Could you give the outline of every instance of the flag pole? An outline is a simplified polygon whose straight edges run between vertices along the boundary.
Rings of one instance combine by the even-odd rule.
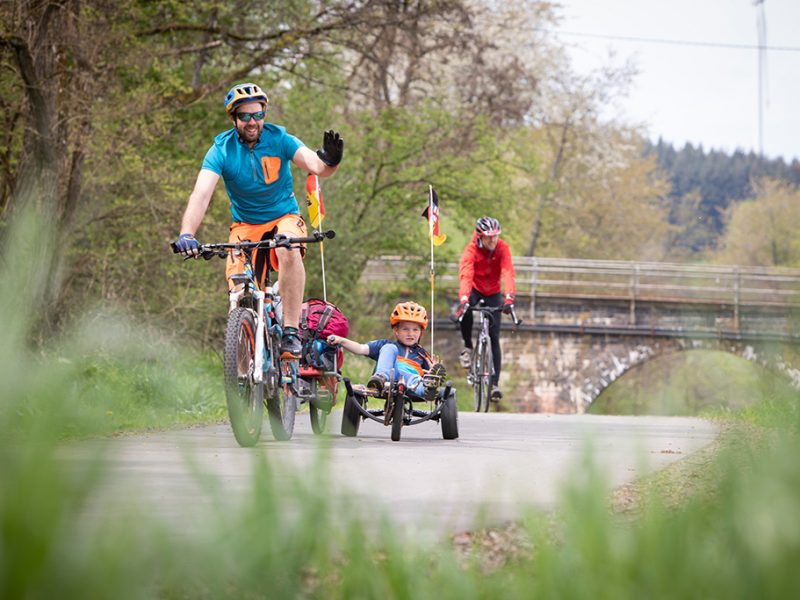
[[[322,231],[322,223],[325,216],[325,212],[320,183],[318,175],[309,174],[306,179],[306,189],[310,225],[317,231]],[[323,292],[323,300],[327,303],[326,277],[325,272],[324,249],[324,245],[321,240],[319,245],[320,249],[321,269]]]
[[[435,354],[434,345],[434,323],[435,319],[434,302],[435,296],[434,292],[435,286],[434,244],[433,197],[433,188],[429,183],[429,227],[430,249],[431,254],[430,273],[431,299],[431,316],[430,320],[431,328],[431,354]]]
[[[326,280],[325,271],[324,248],[324,243],[320,240],[319,246],[320,250],[321,264],[322,277],[323,295],[323,300],[327,303]]]

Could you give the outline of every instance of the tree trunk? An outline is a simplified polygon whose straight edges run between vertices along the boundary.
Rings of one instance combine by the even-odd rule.
[[[0,46],[10,49],[25,94],[24,123],[21,153],[3,219],[8,223],[24,212],[34,211],[37,221],[37,244],[35,249],[38,268],[47,270],[42,300],[50,306],[55,306],[62,294],[60,273],[65,253],[59,252],[79,203],[85,142],[91,128],[88,107],[91,103],[93,83],[90,71],[91,65],[81,54],[81,40],[76,23],[79,15],[80,4],[79,0],[63,0],[59,2],[21,2],[17,8],[15,30],[22,33],[0,37]],[[46,311],[41,314],[47,320],[58,311]],[[43,256],[48,250],[53,256]]]
[[[561,133],[555,157],[554,157],[548,179],[544,183],[541,189],[540,195],[540,199],[535,216],[533,229],[527,255],[533,257],[535,253],[541,228],[542,214],[552,198],[552,191],[557,184],[560,173],[569,131],[572,122],[567,118],[561,126]]]

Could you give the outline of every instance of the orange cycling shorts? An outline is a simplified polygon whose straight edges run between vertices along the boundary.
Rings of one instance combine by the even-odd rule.
[[[260,241],[265,233],[284,234],[290,237],[307,237],[307,232],[305,222],[299,214],[290,214],[263,224],[251,224],[240,222],[233,222],[230,228],[229,242],[234,243],[242,241]],[[232,252],[226,262],[226,279],[230,282],[231,275],[243,272],[244,268],[244,258],[240,253]],[[279,264],[274,251],[270,251],[270,263],[275,271],[279,270]],[[256,251],[252,258],[254,269],[256,268],[258,255],[261,251]],[[257,276],[260,286],[263,282],[265,273],[263,272]],[[300,248],[301,256],[305,256],[305,244]]]

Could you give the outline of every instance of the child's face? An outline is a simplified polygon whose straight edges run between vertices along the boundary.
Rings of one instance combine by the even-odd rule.
[[[412,346],[418,342],[422,332],[422,328],[419,324],[405,321],[401,321],[394,326],[393,330],[397,340],[401,343],[407,346]]]

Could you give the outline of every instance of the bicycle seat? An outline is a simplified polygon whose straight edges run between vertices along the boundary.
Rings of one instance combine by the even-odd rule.
[[[235,285],[250,283],[251,277],[244,273],[236,273],[229,277],[230,281]]]

